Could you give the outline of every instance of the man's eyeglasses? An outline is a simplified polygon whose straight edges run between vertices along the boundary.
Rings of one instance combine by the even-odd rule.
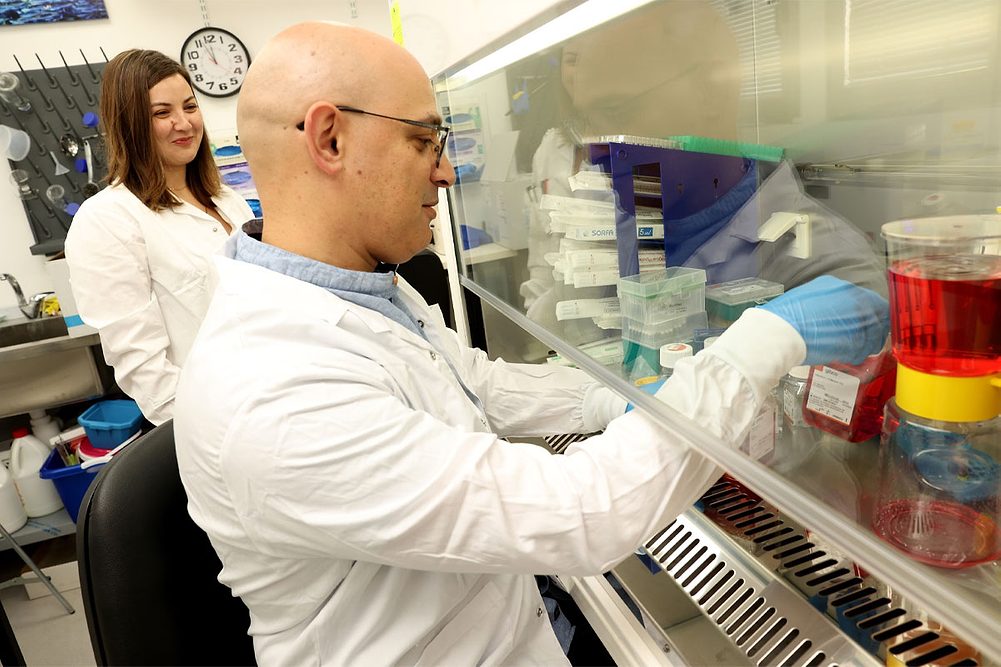
[[[367,111],[349,106],[335,106],[339,110],[345,112],[362,114],[392,120],[414,126],[428,129],[434,131],[437,135],[437,142],[435,146],[436,168],[439,166],[444,152],[447,137],[450,132],[450,127],[443,125],[385,115]],[[298,130],[304,131],[304,120],[295,125]]]

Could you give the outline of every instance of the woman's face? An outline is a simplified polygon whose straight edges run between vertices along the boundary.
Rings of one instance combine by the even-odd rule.
[[[203,122],[201,113],[191,87],[179,73],[162,80],[151,88],[149,92],[154,142],[165,167],[178,167],[186,165],[194,159],[198,151],[203,135]]]

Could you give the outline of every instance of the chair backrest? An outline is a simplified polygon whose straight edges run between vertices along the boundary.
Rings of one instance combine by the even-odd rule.
[[[188,517],[186,496],[177,469],[172,422],[154,429],[116,455],[95,478],[83,500],[77,524],[77,546],[82,598],[97,665],[246,665],[255,663],[252,641],[248,634],[250,612],[217,578],[222,566],[205,533]]]

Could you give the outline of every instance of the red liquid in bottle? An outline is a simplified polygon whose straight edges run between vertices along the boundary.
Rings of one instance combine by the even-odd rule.
[[[898,261],[891,265],[888,276],[891,307],[891,322],[895,353],[900,362],[913,369],[927,373],[963,377],[986,375],[1001,371],[1001,256],[987,255],[950,256],[925,257]]]
[[[804,393],[803,414],[804,421],[809,425],[851,442],[860,442],[878,435],[882,428],[885,403],[894,395],[896,384],[896,361],[889,351],[868,357],[861,365],[853,366],[837,363],[811,368],[808,384]],[[849,394],[843,393],[853,387],[857,380],[857,388]],[[819,373],[822,380],[817,379]]]

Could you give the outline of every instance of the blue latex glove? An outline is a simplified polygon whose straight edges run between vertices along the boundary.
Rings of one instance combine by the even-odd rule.
[[[854,365],[860,364],[866,357],[881,351],[889,331],[889,305],[886,299],[872,291],[831,276],[824,275],[793,289],[758,307],[778,315],[796,329],[806,343],[807,353],[803,365],[818,365],[836,361]]]
[[[643,392],[651,395],[655,395],[665,382],[667,378],[664,378],[645,384],[638,386]],[[632,403],[627,403],[625,412],[631,411],[634,407]]]

